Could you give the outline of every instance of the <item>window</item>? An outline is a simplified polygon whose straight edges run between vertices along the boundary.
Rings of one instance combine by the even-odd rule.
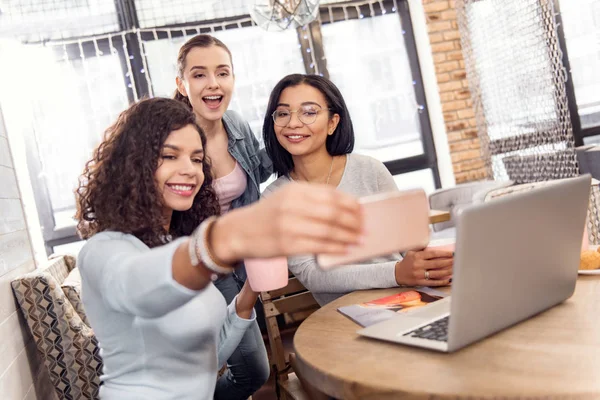
[[[262,143],[262,127],[269,96],[276,83],[285,76],[292,73],[305,73],[303,62],[299,49],[296,31],[290,30],[270,35],[257,26],[253,27],[216,32],[215,36],[222,40],[230,49],[234,58],[234,67],[236,78],[234,98],[232,99],[231,108],[239,112],[250,124],[253,131]]]
[[[149,0],[135,0],[135,5],[137,17],[139,21],[140,28],[144,28],[161,27],[171,25],[189,23],[195,23],[199,21],[207,21],[239,16],[248,14],[249,1],[245,0],[198,0],[194,1],[186,0],[172,0],[167,2],[163,1]]]
[[[399,187],[425,186],[429,192],[439,185],[436,160],[407,4],[407,0],[381,0],[363,1],[321,0],[320,19],[307,26],[282,32],[267,32],[254,25],[248,15],[248,2],[244,0],[175,0],[167,5],[153,0],[89,0],[85,2],[32,0],[25,6],[15,2],[0,9],[0,36],[16,36],[37,54],[36,64],[44,65],[43,73],[36,74],[27,82],[33,86],[31,101],[33,120],[27,143],[32,179],[48,252],[78,241],[72,217],[75,211],[73,191],[84,165],[99,142],[105,129],[130,102],[148,95],[171,97],[175,89],[176,59],[179,48],[189,38],[199,33],[209,33],[226,42],[233,55],[236,86],[230,108],[237,111],[245,118],[260,141],[265,110],[271,90],[282,77],[291,73],[319,73],[332,79],[340,88],[350,108],[356,132],[356,151],[381,159],[396,177]]]
[[[84,2],[75,0],[57,0],[49,1],[5,1],[0,3],[0,37],[15,37],[24,42],[35,42],[86,36],[117,31],[119,27],[117,13],[114,0],[88,0]]]
[[[122,73],[118,56],[112,55],[67,61],[62,60],[54,61],[48,51],[40,51],[45,53],[44,67],[45,71],[36,78],[40,80],[34,84],[37,89],[32,92],[33,98],[35,136],[46,185],[57,229],[75,224],[72,218],[75,211],[74,190],[85,163],[91,156],[93,150],[100,140],[104,131],[127,105],[127,99],[123,84]]]
[[[344,21],[323,25],[322,30],[324,51],[327,57],[327,68],[331,79],[339,87],[347,102],[353,120],[356,136],[356,151],[386,161],[394,160],[422,154],[424,149],[421,140],[421,128],[419,118],[419,105],[416,99],[411,70],[403,38],[402,28],[397,13],[379,16]],[[380,40],[395,37],[401,40]]]
[[[230,105],[230,109],[237,111],[248,121],[257,138],[262,142],[262,126],[270,92],[279,79],[291,73],[304,73],[305,71],[299,48],[296,31],[291,30],[269,34],[257,26],[225,30],[214,32],[214,36],[223,41],[229,48],[233,56],[235,79],[235,85],[234,96]],[[172,96],[175,90],[176,62],[178,50],[189,36],[172,39],[153,40],[144,42],[145,51],[154,94],[161,96]]]
[[[407,1],[384,0],[380,1],[340,3],[336,0],[321,1],[319,26],[310,28],[311,38],[314,45],[314,55],[319,71],[330,77],[342,91],[351,111],[356,135],[356,151],[382,160],[393,175],[399,175],[421,170],[422,186],[440,187],[435,151],[412,27]],[[313,65],[305,62],[309,68]]]
[[[560,0],[561,15],[572,77],[580,124],[585,136],[600,134],[600,75],[597,71],[600,71],[600,0],[581,0],[576,2]]]
[[[436,189],[433,171],[430,169],[424,169],[397,175],[394,175],[394,180],[397,186],[401,190],[411,189],[418,188],[422,188],[428,196],[430,194]]]

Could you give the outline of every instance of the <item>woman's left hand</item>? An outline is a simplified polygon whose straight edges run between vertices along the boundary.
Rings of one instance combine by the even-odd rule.
[[[403,259],[396,264],[395,277],[398,284],[412,286],[445,286],[449,284],[452,276],[453,266],[453,252],[444,250],[425,249],[418,251],[408,251]]]
[[[240,318],[246,319],[250,319],[253,309],[258,297],[258,293],[253,291],[252,290],[248,280],[247,279],[240,292],[237,297],[236,306],[236,312]]]

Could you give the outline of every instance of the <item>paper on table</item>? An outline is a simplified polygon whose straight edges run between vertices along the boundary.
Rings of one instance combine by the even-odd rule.
[[[400,289],[398,293],[393,295],[375,299],[371,301],[338,308],[338,311],[360,325],[366,327],[385,320],[397,315],[410,313],[428,304],[448,296],[449,295],[438,290],[426,287],[418,287],[413,289],[409,288]]]

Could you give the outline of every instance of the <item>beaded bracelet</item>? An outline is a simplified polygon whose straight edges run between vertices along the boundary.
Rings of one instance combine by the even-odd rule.
[[[203,221],[195,231],[191,234],[189,245],[189,254],[192,265],[197,266],[201,263],[209,270],[213,272],[211,278],[213,281],[217,279],[219,275],[223,275],[233,273],[234,267],[230,265],[219,263],[211,253],[209,244],[213,225],[216,221],[216,217],[212,216]]]

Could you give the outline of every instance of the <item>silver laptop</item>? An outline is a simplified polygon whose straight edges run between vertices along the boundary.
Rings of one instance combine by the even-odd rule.
[[[573,294],[577,277],[583,232],[589,197],[591,179],[589,175],[559,181],[550,185],[465,208],[457,218],[457,237],[451,296],[444,298],[408,315],[401,315],[358,331],[363,336],[446,352],[452,352],[526,319],[566,300]]]

